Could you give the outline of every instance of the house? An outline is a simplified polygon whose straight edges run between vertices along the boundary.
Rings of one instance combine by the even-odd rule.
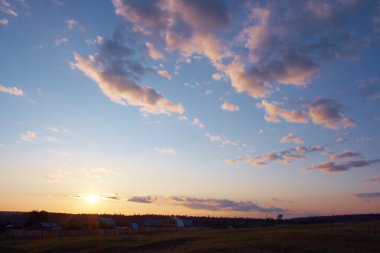
[[[53,222],[36,222],[33,224],[33,228],[35,229],[42,230],[61,230],[61,228],[57,223]]]
[[[130,223],[130,226],[129,227],[134,230],[135,230],[139,229],[139,225],[136,223]]]
[[[114,228],[116,226],[115,222],[112,218],[104,217],[100,217],[98,218],[100,227],[105,228]]]
[[[177,217],[173,217],[173,218],[176,222],[177,227],[184,227],[184,221],[181,219]]]
[[[187,219],[183,219],[184,227],[193,227],[194,225],[192,220]]]
[[[176,219],[175,219],[172,217],[168,217],[164,218],[148,219],[147,218],[144,222],[144,227],[178,227]]]

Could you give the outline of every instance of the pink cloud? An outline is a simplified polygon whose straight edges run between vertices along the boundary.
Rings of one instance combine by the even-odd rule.
[[[131,79],[124,75],[121,75],[104,72],[104,67],[100,61],[95,56],[91,55],[87,58],[75,53],[74,56],[76,62],[72,63],[72,66],[80,70],[85,74],[96,82],[106,96],[110,98],[111,101],[125,106],[127,105],[138,106],[142,112],[157,114],[168,114],[175,113],[182,114],[184,111],[184,107],[180,104],[175,104],[169,101],[164,97],[153,89],[149,87],[143,87],[139,86]]]
[[[224,102],[220,107],[221,107],[221,109],[228,111],[235,112],[233,111],[238,111],[240,110],[239,106],[228,102]]]
[[[303,106],[304,108],[300,110],[290,110],[281,108],[277,105],[275,103],[271,103],[264,99],[261,103],[257,104],[257,108],[264,108],[266,113],[265,120],[269,122],[277,123],[281,122],[281,118],[287,122],[298,123],[306,123],[310,121],[315,124],[323,125],[324,127],[332,129],[338,129],[342,128],[355,127],[356,125],[354,121],[344,116],[342,112],[342,108],[340,104],[333,100],[319,97],[311,101],[307,101]]]
[[[7,87],[0,85],[0,92],[10,93],[8,94],[10,94],[19,96],[24,94],[24,91],[15,87]]]
[[[288,135],[281,138],[280,142],[284,143],[293,142],[296,144],[302,144],[304,143],[304,139],[298,136],[293,133],[289,133]]]

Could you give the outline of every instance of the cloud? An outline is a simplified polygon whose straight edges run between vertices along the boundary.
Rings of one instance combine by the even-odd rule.
[[[211,198],[207,199],[202,198],[182,197],[170,197],[174,205],[178,205],[197,210],[217,211],[238,212],[251,212],[270,213],[283,212],[287,211],[278,207],[263,207],[250,201],[235,201],[227,199],[215,199]]]
[[[355,158],[363,156],[359,153],[347,150],[345,150],[340,154],[335,154],[330,156],[331,161],[332,160],[335,160],[349,158]]]
[[[212,76],[213,79],[216,80],[221,80],[223,77],[223,75],[219,73],[214,73]]]
[[[66,177],[69,175],[70,175],[70,171],[66,168],[56,168],[58,169],[54,169],[48,172],[46,176],[47,180],[51,182],[57,182]]]
[[[46,128],[46,129],[52,132],[56,132],[57,133],[61,131],[57,128],[53,127],[50,127]]]
[[[372,20],[373,26],[373,28],[376,33],[380,33],[380,4],[378,1],[377,4],[377,12],[375,16],[374,16]]]
[[[16,17],[18,16],[18,14],[12,7],[10,3],[4,0],[3,0],[1,1],[0,2],[0,12],[2,12],[9,15]]]
[[[234,111],[238,111],[240,110],[239,106],[228,102],[224,102],[221,106],[220,108],[224,110],[233,112]]]
[[[222,141],[222,137],[208,133],[204,134],[208,137],[211,142],[220,142]]]
[[[209,95],[213,93],[213,90],[206,90],[205,93],[207,95]]]
[[[201,122],[199,118],[195,118],[192,122],[191,125],[195,125],[201,128],[204,128],[205,127],[203,123]]]
[[[71,198],[72,198],[89,201],[88,200],[91,198],[95,198],[98,200],[106,201],[109,200],[122,200],[125,198],[121,195],[116,193],[102,193],[100,194],[79,194],[68,196]]]
[[[159,73],[157,74],[161,75],[161,76],[166,78],[170,80],[171,78],[172,80],[172,78],[171,74],[167,71],[166,70],[162,70],[157,72]]]
[[[46,141],[51,142],[58,142],[59,140],[59,139],[53,136],[46,136],[45,139]]]
[[[380,175],[378,176],[376,176],[366,180],[364,181],[368,182],[380,182]]]
[[[306,86],[317,73],[318,66],[334,58],[350,57],[354,55],[364,36],[360,38],[352,31],[350,23],[354,20],[358,22],[363,18],[357,12],[361,1],[302,1],[296,2],[282,1],[281,3],[275,2],[267,2],[255,5],[251,10],[248,21],[239,36],[239,40],[248,50],[248,61],[253,65],[246,68],[248,72],[256,82],[246,83],[245,87],[268,87],[274,84],[288,84],[298,86]],[[261,93],[255,92],[248,93],[254,97],[263,97],[268,94],[268,90],[263,89]]]
[[[175,149],[163,148],[154,148],[155,151],[161,153],[161,154],[174,155],[177,153]]]
[[[336,140],[337,143],[343,143],[347,141],[347,139],[343,137],[338,137]]]
[[[275,202],[286,203],[293,203],[293,201],[286,200],[280,199],[273,197],[272,196],[272,200]]]
[[[240,93],[246,93],[254,98],[267,97],[272,91],[272,87],[277,84],[288,84],[298,86],[306,86],[317,73],[318,66],[330,59],[349,56],[353,55],[360,42],[347,24],[351,19],[360,20],[355,4],[339,2],[321,4],[314,2],[281,3],[277,4],[267,2],[254,6],[251,11],[237,42],[231,43],[225,43],[219,34],[228,31],[232,24],[231,17],[246,13],[238,8],[233,10],[227,6],[226,1],[189,1],[181,0],[175,1],[165,0],[152,2],[113,0],[116,14],[121,16],[132,25],[134,30],[147,37],[161,39],[168,51],[178,51],[186,58],[194,54],[207,57],[212,63],[219,73],[213,76],[217,80],[221,78],[222,74],[229,78],[236,91]],[[233,46],[243,46],[247,50],[236,50],[245,53],[248,49],[249,57],[248,63],[245,56],[232,52]],[[222,60],[233,56],[233,61],[225,64]],[[323,9],[329,10],[327,14],[321,15]],[[248,4],[236,4],[242,6],[250,8]],[[285,17],[282,13],[291,13]],[[233,13],[238,9],[239,13]]]
[[[52,1],[57,5],[60,6],[64,6],[64,3],[60,0],[56,0]]]
[[[0,85],[0,92],[10,93],[8,94],[10,94],[19,96],[24,94],[24,91],[15,87],[7,87]]]
[[[95,81],[106,96],[112,101],[125,106],[127,105],[138,106],[142,112],[157,114],[168,114],[175,113],[182,114],[185,108],[180,104],[174,104],[169,101],[163,96],[153,89],[149,87],[142,87],[137,84],[135,80],[144,72],[143,67],[133,61],[119,62],[126,56],[120,55],[120,60],[114,58],[123,53],[126,54],[130,50],[119,45],[113,43],[116,43],[112,41],[106,41],[102,46],[102,52],[99,56],[91,55],[87,58],[75,53],[74,56],[76,62],[71,64],[75,68],[80,70],[89,77]]]
[[[256,104],[258,108],[264,108],[266,113],[265,118],[265,120],[269,122],[278,123],[281,121],[280,118],[288,122],[297,123],[307,123],[308,121],[308,116],[307,112],[303,111],[291,110],[283,109],[273,103],[271,103],[264,99],[265,100],[262,100],[260,104]]]
[[[182,121],[187,121],[188,120],[187,116],[182,115],[177,118]]]
[[[156,49],[152,43],[146,42],[145,44],[148,50],[149,55],[152,59],[157,60],[161,60],[165,58],[165,57],[161,52]]]
[[[274,151],[266,153],[262,155],[254,156],[249,155],[247,156],[241,156],[235,159],[224,160],[225,164],[233,165],[239,163],[244,163],[249,165],[254,168],[260,167],[276,161],[282,161],[285,165],[291,164],[294,160],[307,159],[307,154],[314,152],[322,152],[326,150],[326,148],[322,146],[310,145],[312,146],[298,146],[295,148],[288,149],[278,152],[274,152]]]
[[[128,199],[129,202],[144,203],[152,203],[157,199],[150,196],[135,196],[133,197]]]
[[[246,66],[238,55],[229,65],[225,66],[221,66],[221,70],[230,78],[231,84],[237,92],[242,93],[246,93],[250,96],[254,98],[267,97],[271,91],[271,87],[270,83],[266,81],[258,80],[254,74],[246,70]]]
[[[281,122],[281,118],[287,122],[298,123],[306,123],[310,121],[316,124],[322,125],[327,128],[336,129],[352,127],[356,126],[354,121],[344,116],[342,112],[343,108],[337,101],[320,97],[319,97],[311,101],[304,101],[303,106],[304,106],[303,110],[290,110],[281,108],[277,105],[275,103],[271,103],[264,99],[259,103],[257,105],[258,108],[264,108],[266,113],[265,120],[269,122],[277,123]]]
[[[20,134],[20,139],[24,142],[28,142],[32,143],[37,136],[37,134],[36,133],[31,131],[27,131],[26,133],[22,134]]]
[[[331,162],[325,162],[300,169],[301,172],[305,172],[313,170],[319,170],[325,173],[336,173],[338,172],[347,171],[353,168],[357,168],[368,167],[375,164],[380,163],[380,159],[375,159],[377,160],[364,160],[350,161],[346,161],[341,163]]]
[[[243,144],[238,141],[235,141],[228,138],[224,136],[220,136],[209,133],[206,133],[205,135],[211,142],[220,143],[222,147],[226,145],[230,145],[235,147],[239,149],[246,148],[247,146],[247,145],[243,143]]]
[[[121,16],[127,21],[133,24],[133,30],[146,36],[161,37],[166,45],[167,50],[172,51],[180,50],[185,57],[195,54],[205,55],[213,62],[217,62],[227,54],[222,49],[220,41],[214,34],[214,31],[223,30],[229,27],[230,22],[227,8],[224,1],[187,1],[183,0],[173,1],[168,0],[148,2],[150,1],[133,1],[113,0],[116,14]]]
[[[312,101],[309,108],[309,114],[311,119],[314,124],[319,124],[323,125],[328,128],[333,129],[345,128],[350,127],[354,127],[355,123],[350,119],[343,116],[342,112],[342,108],[340,104],[333,100],[319,97]]]
[[[69,19],[64,22],[67,24],[67,28],[70,30],[74,30],[76,29],[83,32],[84,30],[85,32],[85,28],[79,23],[79,21],[73,19]]]
[[[61,37],[63,38],[59,38],[55,40],[54,44],[57,46],[62,45],[60,44],[66,43],[70,40],[69,39],[65,37]]]
[[[300,137],[293,133],[289,133],[288,135],[281,138],[280,142],[284,143],[293,142],[296,144],[302,144],[304,143],[304,139]]]
[[[380,97],[380,77],[375,77],[367,79],[358,81],[358,88],[362,96],[369,99],[379,99]]]
[[[366,201],[376,200],[380,199],[380,192],[372,192],[368,193],[358,193],[353,195],[355,196]]]
[[[103,42],[104,38],[101,36],[97,35],[95,39],[86,39],[85,41],[87,45],[91,46],[95,45],[99,45]]]
[[[182,206],[190,209],[197,210],[217,211],[232,212],[254,212],[267,213],[284,212],[287,210],[277,207],[264,207],[250,201],[237,201],[226,199],[204,198],[185,197],[175,196],[162,197],[142,196],[134,196],[127,200],[131,202],[150,204],[154,203],[163,205],[162,204],[178,206]]]
[[[4,19],[0,19],[0,25],[4,25],[5,26],[9,24],[9,20],[5,18]]]

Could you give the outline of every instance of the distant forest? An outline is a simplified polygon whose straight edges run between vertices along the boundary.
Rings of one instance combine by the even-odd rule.
[[[148,219],[164,219],[173,216],[155,215],[137,215],[83,214],[51,213],[44,211],[33,211],[31,212],[0,212],[0,232],[11,224],[16,228],[27,228],[32,226],[37,222],[53,222],[65,229],[93,229],[102,228],[98,218],[101,217],[112,218],[117,227],[127,227],[136,222],[139,226],[143,226],[144,221]],[[380,221],[380,214],[357,214],[353,215],[345,215],[323,216],[308,217],[284,219],[282,215],[278,215],[276,219],[272,218],[265,219],[255,218],[242,218],[212,217],[186,216],[180,215],[174,216],[182,219],[191,220],[194,227],[203,227],[215,229],[234,228],[247,228],[263,226],[292,225],[314,224],[323,223],[340,223],[351,222],[374,221]]]

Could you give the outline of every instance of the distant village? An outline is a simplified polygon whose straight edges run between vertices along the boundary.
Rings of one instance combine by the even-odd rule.
[[[24,212],[0,212],[0,233],[5,236],[16,237],[35,237],[96,235],[120,235],[134,233],[159,232],[175,232],[185,230],[237,229],[244,228],[289,225],[318,224],[316,223],[337,223],[363,221],[371,221],[380,220],[380,214],[368,214],[348,215],[326,216],[285,219],[281,214],[274,218],[259,219],[257,218],[243,218],[180,216],[148,215],[123,215],[77,214],[49,213],[45,211],[33,211],[28,213]]]

